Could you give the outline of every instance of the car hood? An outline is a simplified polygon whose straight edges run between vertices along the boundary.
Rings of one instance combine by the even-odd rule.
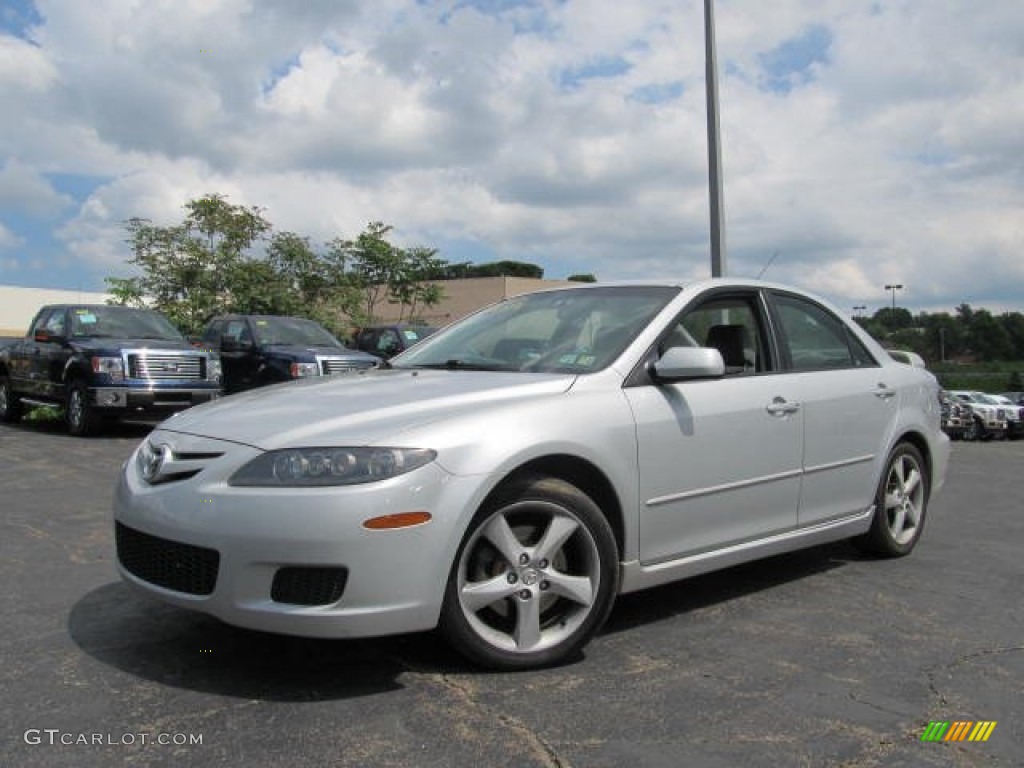
[[[377,363],[376,358],[361,351],[336,346],[322,345],[274,344],[272,345],[264,345],[260,350],[265,354],[272,354],[297,358],[307,358],[311,356],[334,357],[345,357]]]
[[[376,370],[326,379],[299,380],[231,396],[175,414],[160,426],[164,429],[246,444],[267,450],[291,446],[378,444],[408,429],[450,416],[476,412],[488,405],[527,398],[558,394],[570,388],[576,376],[563,374],[532,374],[501,372],[409,370]]]
[[[194,347],[186,340],[121,337],[91,336],[87,337],[74,337],[70,343],[73,348],[86,351],[131,349],[186,350],[199,354],[204,351]]]

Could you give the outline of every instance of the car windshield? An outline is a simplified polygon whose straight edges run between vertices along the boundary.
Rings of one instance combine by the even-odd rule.
[[[1001,403],[993,397],[986,394],[980,393],[975,393],[972,399],[976,402],[978,402],[990,405],[1000,405]]]
[[[512,298],[478,312],[424,340],[417,346],[391,361],[395,368],[440,368],[460,370],[488,370],[585,373],[600,370],[616,359],[643,328],[678,293],[678,288],[653,286],[619,286],[567,289],[532,293]]]
[[[323,327],[312,321],[300,318],[266,316],[253,319],[253,327],[257,343],[261,345],[305,345],[341,347],[341,343]]]
[[[166,317],[155,311],[121,306],[92,306],[71,308],[71,337],[152,339],[180,341],[184,338]]]

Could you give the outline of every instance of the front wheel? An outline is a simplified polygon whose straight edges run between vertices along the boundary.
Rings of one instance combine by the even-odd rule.
[[[875,511],[870,530],[856,541],[863,550],[885,557],[896,557],[909,554],[919,540],[924,526],[930,489],[930,483],[925,463],[920,452],[914,445],[905,442],[897,445],[890,455],[875,497]]]
[[[618,588],[618,550],[612,529],[598,506],[577,487],[556,478],[534,476],[517,480],[477,513],[460,546],[448,580],[441,618],[441,629],[455,648],[482,666],[510,670],[543,666],[560,662],[581,648],[597,632],[609,613]]]
[[[0,421],[7,423],[15,423],[19,421],[23,412],[23,407],[21,401],[13,392],[10,385],[10,380],[5,376],[0,377]]]
[[[69,433],[75,436],[84,437],[95,434],[98,430],[101,422],[101,418],[90,403],[88,389],[85,383],[79,379],[71,383],[67,398],[66,409],[66,420]]]

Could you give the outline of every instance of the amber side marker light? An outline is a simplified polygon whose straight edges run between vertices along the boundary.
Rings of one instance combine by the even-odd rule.
[[[432,518],[430,513],[423,511],[413,512],[399,513],[372,518],[365,521],[362,527],[373,530],[386,530],[404,528],[423,524],[429,522]]]

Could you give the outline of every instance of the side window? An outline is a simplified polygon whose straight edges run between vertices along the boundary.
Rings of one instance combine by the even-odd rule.
[[[223,328],[223,321],[218,320],[212,322],[204,334],[203,341],[208,344],[217,344],[219,343]]]
[[[788,354],[792,369],[798,371],[859,367],[878,365],[867,350],[848,330],[842,320],[818,305],[798,297],[777,293],[774,298],[783,335],[783,345]]]
[[[673,346],[691,346],[716,348],[721,353],[727,375],[762,372],[770,370],[766,349],[765,337],[758,319],[759,315],[755,297],[740,297],[714,298],[689,309],[679,318],[661,344],[661,351]]]
[[[55,310],[51,309],[40,314],[36,319],[30,331],[30,335],[34,336],[37,332],[48,330],[48,324],[51,318],[56,314],[61,314],[61,310]]]
[[[382,331],[376,345],[376,351],[389,354],[400,350],[400,343],[396,332],[390,329]]]
[[[46,321],[45,328],[51,336],[64,336],[66,330],[65,319],[65,315],[63,311],[58,309],[53,311]]]
[[[238,342],[246,342],[250,341],[250,336],[244,320],[238,319],[228,321],[224,334]]]

